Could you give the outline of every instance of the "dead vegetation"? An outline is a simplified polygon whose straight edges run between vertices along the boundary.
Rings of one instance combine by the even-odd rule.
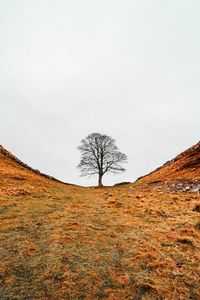
[[[140,178],[139,177],[139,182],[147,185],[156,190],[160,192],[181,193],[185,192],[190,193],[195,193],[200,194],[200,141],[197,144],[186,150],[177,156],[173,159],[165,163],[165,164],[149,174]]]
[[[196,212],[200,213],[200,204],[198,202],[198,205],[197,203],[193,209],[194,212]]]
[[[61,184],[35,174],[0,155],[0,223],[0,300],[7,300],[106,299],[159,300],[200,299],[200,279],[199,274],[200,244],[199,215],[198,206],[200,202],[200,196],[194,193],[160,193],[149,187],[145,187],[140,184],[128,184],[104,189],[84,188]]]
[[[49,189],[39,186],[24,195],[1,195],[0,199],[1,207],[0,271],[1,285],[0,291],[1,299],[50,299],[176,299],[198,299],[200,295],[198,274],[199,270],[199,240],[200,234],[196,226],[199,220],[193,208],[199,196],[194,196],[188,201],[188,195],[177,195],[176,200],[170,195],[157,193],[146,190],[121,188],[106,190],[87,189],[72,187],[62,187],[54,183]]]

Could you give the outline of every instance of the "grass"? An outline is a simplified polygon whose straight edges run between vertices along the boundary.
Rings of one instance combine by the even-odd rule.
[[[186,195],[177,195],[177,204],[173,200],[171,195],[152,193],[146,190],[118,188],[116,189],[110,188],[108,200],[107,190],[69,187],[52,187],[45,191],[35,190],[30,194],[23,195],[1,196],[1,237],[0,241],[1,281],[1,299],[84,299],[177,299],[181,296],[185,299],[190,299],[191,289],[193,296],[199,297],[199,279],[193,275],[198,273],[199,247],[199,231],[194,229],[198,219],[198,213],[193,212],[193,207],[199,196],[192,196],[191,201],[185,201]],[[190,283],[190,290],[186,285]]]
[[[200,203],[200,196],[193,194],[180,194],[160,193],[139,184],[98,189],[67,186],[42,178],[23,169],[7,164],[0,185],[0,300],[7,300],[104,299],[131,299],[135,300],[160,299],[174,300],[183,299],[200,299],[200,284],[199,271],[200,247],[199,212],[193,209]],[[12,178],[12,175],[23,177],[23,180],[18,178]]]

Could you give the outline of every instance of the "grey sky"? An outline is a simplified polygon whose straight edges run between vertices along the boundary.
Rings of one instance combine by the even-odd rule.
[[[0,0],[0,128],[1,138],[0,143],[30,165],[65,181],[85,185],[96,184],[96,178],[80,178],[76,166],[79,162],[79,153],[76,149],[81,139],[91,132],[98,132],[110,135],[115,139],[120,150],[128,155],[127,172],[120,175],[106,177],[104,182],[108,184],[121,181],[132,181],[152,170],[199,140],[200,124],[200,34],[200,2],[196,0],[139,0],[108,0],[104,1],[86,0],[53,0]]]

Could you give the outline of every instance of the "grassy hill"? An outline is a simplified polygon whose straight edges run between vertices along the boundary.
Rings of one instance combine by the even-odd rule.
[[[0,300],[7,300],[104,299],[132,299],[136,300],[159,299],[200,299],[200,269],[199,265],[200,253],[200,196],[196,193],[189,191],[185,192],[165,190],[164,185],[162,190],[157,190],[149,183],[156,180],[166,180],[165,175],[151,178],[148,182],[148,176],[133,184],[98,189],[94,188],[85,188],[61,183],[22,164],[10,152],[7,156],[3,146],[0,151]],[[197,180],[199,175],[198,163],[192,174],[189,180]],[[175,174],[173,180],[177,178]]]
[[[147,175],[139,178],[139,183],[146,184],[150,186],[155,187],[160,190],[165,187],[170,191],[183,192],[195,192],[200,193],[200,141],[197,144],[186,150],[154,171]]]

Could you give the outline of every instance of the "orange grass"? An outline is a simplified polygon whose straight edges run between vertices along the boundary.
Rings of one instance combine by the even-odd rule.
[[[200,195],[181,193],[179,194],[159,193],[139,184],[100,189],[84,188],[62,184],[42,177],[20,166],[0,154],[0,225],[0,300],[9,300],[104,299],[132,299],[136,300],[159,299],[175,300],[182,299],[200,299],[200,247],[199,212],[193,209],[200,203]]]

